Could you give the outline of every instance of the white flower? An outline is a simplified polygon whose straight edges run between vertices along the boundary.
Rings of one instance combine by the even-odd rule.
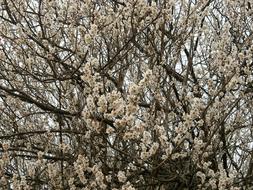
[[[149,158],[150,157],[150,153],[148,152],[141,152],[140,158],[143,160],[145,160]]]
[[[135,189],[130,182],[128,182],[122,186],[122,190],[135,190]]]
[[[9,144],[7,143],[3,143],[2,146],[4,151],[7,151],[9,148]]]
[[[146,131],[144,131],[143,134],[143,139],[142,140],[144,144],[150,144],[151,142],[151,136],[150,132]]]
[[[149,151],[151,155],[154,155],[158,149],[159,147],[159,143],[155,142],[151,147]]]
[[[108,134],[112,134],[115,130],[111,127],[107,127],[106,132]]]
[[[140,93],[140,89],[141,89],[138,85],[134,84],[131,84],[129,88],[129,93],[133,95],[136,95]]]
[[[101,95],[97,103],[98,107],[99,105],[98,111],[101,112],[106,112],[107,106],[107,101],[105,95]]]
[[[90,44],[92,42],[92,38],[90,34],[85,34],[84,39],[86,44]]]
[[[125,177],[125,172],[121,171],[119,171],[117,175],[119,182],[125,182],[127,179],[126,175]]]
[[[201,178],[201,183],[203,184],[204,183],[206,178],[205,174],[199,171],[196,173],[197,176]]]
[[[39,160],[41,160],[43,157],[43,152],[41,151],[40,150],[37,154]]]
[[[96,35],[98,31],[98,28],[96,24],[91,24],[90,32],[92,35]]]

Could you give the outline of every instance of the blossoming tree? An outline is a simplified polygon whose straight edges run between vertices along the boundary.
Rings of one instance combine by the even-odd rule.
[[[253,133],[253,93],[253,45],[253,8],[249,0],[110,0],[0,0],[0,189],[42,189],[108,189],[121,190],[148,189],[180,190],[187,189],[248,189],[253,186],[253,151],[252,147]]]

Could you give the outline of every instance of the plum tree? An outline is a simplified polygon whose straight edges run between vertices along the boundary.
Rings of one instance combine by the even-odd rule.
[[[179,0],[126,0],[0,0],[0,170],[0,189],[115,189],[129,190],[140,189],[178,189],[248,189],[253,186],[253,152],[252,147],[253,137],[252,82],[253,78],[252,67],[253,11],[249,0]]]

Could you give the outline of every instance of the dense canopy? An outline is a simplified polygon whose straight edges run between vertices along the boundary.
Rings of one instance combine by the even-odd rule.
[[[253,186],[253,47],[253,8],[250,0],[84,0],[0,0],[0,189],[26,190],[67,189],[73,190],[86,189],[140,190],[233,189],[248,189]]]

